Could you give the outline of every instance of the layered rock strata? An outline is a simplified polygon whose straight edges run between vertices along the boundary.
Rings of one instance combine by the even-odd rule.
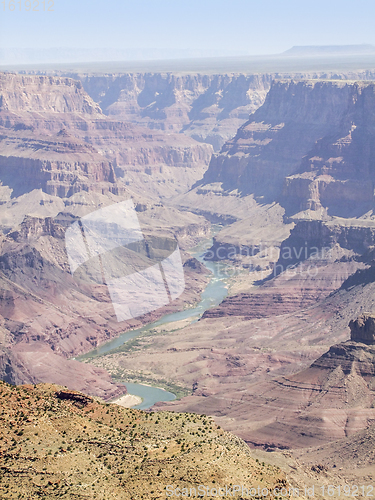
[[[216,318],[226,316],[242,316],[248,319],[287,314],[315,304],[340,287],[353,273],[366,266],[359,257],[375,244],[375,227],[372,221],[347,220],[345,226],[334,220],[329,222],[315,221],[299,221],[291,231],[290,236],[282,242],[276,253],[278,258],[273,266],[263,271],[263,281],[246,293],[236,294],[228,297],[218,307],[205,311],[204,318]],[[257,262],[259,250],[255,246],[252,250],[250,261]],[[255,268],[249,267],[249,282],[253,274],[257,277]],[[232,252],[236,254],[236,247],[232,246]],[[238,253],[246,253],[243,247]],[[224,251],[224,258],[228,257]]]
[[[313,79],[356,80],[374,80],[374,71],[362,71],[342,73],[326,71],[324,72],[284,74],[274,73],[227,73],[223,74],[207,73],[153,73],[93,74],[71,73],[67,75],[81,81],[86,91],[102,108],[105,114],[126,121],[146,126],[153,130],[158,129],[170,132],[182,132],[197,140],[212,144],[217,153],[224,143],[235,135],[238,128],[248,120],[248,116],[263,104],[272,81],[279,78],[302,80]]]
[[[268,74],[262,75],[227,74],[221,75],[195,74],[149,74],[93,75],[72,74],[73,77],[80,80],[88,94],[97,102],[108,116],[156,129],[172,132],[181,132],[199,141],[211,144],[218,151],[225,141],[233,136],[240,125],[247,119],[249,114],[262,104],[271,82],[272,76]]]
[[[247,122],[240,127],[235,137],[225,143],[220,153],[213,155],[209,167],[197,189],[220,183],[225,192],[236,190],[243,195],[252,193],[260,202],[279,200],[286,209],[289,215],[308,210],[346,217],[362,215],[373,208],[373,190],[374,174],[371,161],[374,130],[373,115],[374,84],[367,82],[274,80],[262,106],[255,111]]]
[[[108,399],[125,389],[113,383],[107,373],[69,358],[90,350],[118,335],[123,331],[151,321],[164,314],[196,302],[206,281],[205,272],[187,255],[183,256],[186,273],[186,290],[182,298],[155,312],[122,324],[117,323],[107,287],[100,282],[77,281],[71,274],[65,244],[65,231],[78,218],[100,208],[133,198],[138,219],[145,234],[150,237],[178,240],[181,248],[194,244],[198,238],[207,236],[209,224],[201,217],[164,207],[159,202],[160,189],[149,190],[153,200],[145,195],[145,178],[152,179],[152,186],[159,184],[153,177],[158,171],[167,194],[176,179],[177,189],[184,189],[198,179],[211,154],[212,147],[197,142],[185,136],[154,134],[148,129],[107,118],[83,89],[81,83],[68,78],[0,74],[0,219],[2,235],[0,239],[0,312],[1,374],[4,379],[14,383],[56,382]],[[138,181],[136,192],[130,188],[132,174]],[[132,164],[127,170],[124,163]],[[175,172],[168,179],[168,172]]]
[[[1,153],[0,180],[12,188],[16,177],[22,177],[26,189],[42,188],[46,193],[66,197],[80,191],[93,189],[103,193],[105,186],[93,187],[98,182],[114,183],[116,175],[121,178],[121,187],[111,188],[116,194],[131,189],[157,197],[161,194],[167,196],[184,191],[201,178],[210,160],[213,146],[200,143],[184,135],[163,133],[105,117],[99,107],[83,89],[81,82],[66,78],[0,74],[0,123]],[[16,190],[13,196],[21,194]]]

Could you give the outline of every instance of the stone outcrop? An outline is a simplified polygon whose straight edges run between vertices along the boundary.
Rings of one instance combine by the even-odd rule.
[[[371,344],[372,341],[364,342],[362,336],[355,336],[351,331],[351,340],[331,346],[331,348],[313,363],[310,368],[322,370],[322,376],[324,376],[324,370],[334,371],[339,367],[346,376],[349,376],[353,371],[358,375],[368,381],[375,376],[375,348],[371,345],[365,346],[361,344]],[[363,320],[363,315],[355,321],[351,320],[349,326],[352,330],[352,325]]]
[[[364,314],[359,317],[355,320],[352,320],[349,325],[351,332],[351,340],[357,342],[374,345],[375,343],[375,315],[371,314]]]
[[[93,402],[93,398],[90,397],[80,393],[71,391],[62,390],[56,392],[55,395],[58,399],[71,401],[78,406],[81,407],[87,406],[88,404]]]

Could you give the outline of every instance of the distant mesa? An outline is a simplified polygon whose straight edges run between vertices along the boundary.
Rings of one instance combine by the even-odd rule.
[[[349,326],[351,330],[351,339],[352,341],[364,343],[370,345],[375,345],[375,314],[364,313],[355,320],[350,321]]]
[[[344,55],[354,55],[375,54],[375,46],[368,44],[361,44],[357,45],[342,45],[302,46],[294,46],[286,51],[282,53],[282,55],[293,56],[321,56]]]

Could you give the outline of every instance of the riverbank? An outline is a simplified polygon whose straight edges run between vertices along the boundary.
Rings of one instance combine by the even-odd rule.
[[[110,402],[113,404],[116,404],[123,407],[128,408],[130,408],[139,405],[143,402],[142,398],[136,395],[128,394],[125,395],[120,397]]]
[[[200,301],[193,307],[166,315],[154,322],[132,331],[128,331],[80,358],[81,361],[88,362],[98,367],[103,368],[112,375],[114,380],[127,386],[129,392],[144,398],[142,404],[137,404],[136,409],[148,409],[156,403],[162,401],[167,402],[175,399],[178,392],[178,398],[191,394],[192,388],[172,386],[170,376],[166,377],[162,375],[164,370],[162,366],[157,374],[143,371],[142,365],[128,366],[123,360],[135,354],[147,357],[155,342],[162,337],[173,335],[178,330],[185,328],[199,320],[206,310],[221,303],[228,293],[227,276],[223,271],[226,267],[220,262],[204,261],[204,255],[206,251],[212,244],[212,239],[204,241],[198,246],[191,250],[191,255],[207,268],[210,273],[208,282],[201,295]],[[158,389],[157,386],[162,387],[167,390]],[[135,381],[130,384],[129,379]],[[152,384],[148,386],[141,383]]]

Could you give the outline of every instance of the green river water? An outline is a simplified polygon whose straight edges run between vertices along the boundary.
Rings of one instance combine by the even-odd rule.
[[[202,292],[200,301],[195,307],[189,308],[182,311],[166,315],[154,322],[137,329],[128,331],[124,333],[117,338],[78,358],[80,360],[96,357],[106,354],[113,350],[118,348],[127,342],[159,326],[185,319],[191,318],[192,323],[198,320],[206,310],[216,306],[221,303],[227,294],[227,277],[224,271],[226,266],[217,262],[204,261],[204,253],[212,244],[212,239],[205,241],[198,246],[191,250],[190,254],[206,266],[205,267],[211,271],[210,279],[204,291]],[[162,401],[170,401],[175,399],[175,395],[165,390],[147,385],[132,383],[125,383],[128,393],[139,396],[143,399],[142,403],[134,408],[141,409],[145,409],[149,408],[157,402]]]

